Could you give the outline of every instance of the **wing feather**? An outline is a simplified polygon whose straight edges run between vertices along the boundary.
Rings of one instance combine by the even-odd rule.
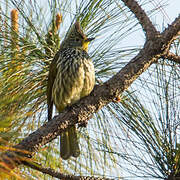
[[[61,52],[57,52],[50,65],[49,70],[48,80],[47,89],[47,96],[48,112],[48,120],[49,122],[52,118],[53,108],[52,90],[52,86],[53,88],[54,81],[56,77],[57,71],[56,63],[58,58],[59,58],[59,53]]]

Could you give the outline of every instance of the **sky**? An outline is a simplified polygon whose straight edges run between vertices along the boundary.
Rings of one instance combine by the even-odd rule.
[[[152,23],[156,25],[156,27],[160,32],[163,30],[163,26],[167,27],[167,25],[172,23],[172,22],[180,13],[180,0],[150,0],[150,2],[147,6],[143,6],[143,7],[146,12],[150,9],[154,9],[156,6],[156,8],[161,7],[159,12],[152,16],[151,19]],[[137,31],[133,33],[132,32],[131,36],[128,36],[127,39],[124,39],[123,44],[124,48],[126,46],[133,46],[142,45],[144,41],[144,33],[141,32],[143,31]],[[137,40],[136,41],[132,41],[132,37],[139,37],[135,39]],[[143,0],[137,0],[140,2]]]

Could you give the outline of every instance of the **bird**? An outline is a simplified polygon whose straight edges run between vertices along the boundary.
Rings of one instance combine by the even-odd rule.
[[[94,87],[95,83],[95,72],[93,63],[88,53],[88,44],[96,38],[88,38],[84,33],[82,29],[79,21],[76,21],[71,27],[60,46],[59,51],[55,55],[50,65],[49,70],[47,88],[47,94],[48,116],[48,121],[51,121],[52,117],[53,109],[54,104],[57,110],[60,114],[65,108],[70,107],[82,98],[89,95],[92,91]],[[77,130],[75,125],[69,127],[65,132],[60,133],[60,157],[65,160],[69,159],[71,157],[77,157],[80,155],[79,140],[77,134]]]

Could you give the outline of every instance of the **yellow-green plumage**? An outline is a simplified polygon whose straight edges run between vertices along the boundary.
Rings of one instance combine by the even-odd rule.
[[[85,36],[80,28],[79,22],[76,22],[73,26],[71,30],[63,42],[59,51],[55,56],[50,66],[49,74],[48,79],[47,96],[48,102],[48,119],[51,120],[53,103],[60,114],[66,107],[70,106],[76,102],[81,98],[85,96],[89,95],[93,88],[95,83],[95,78],[94,67],[92,62],[87,52],[87,45],[93,38],[89,39]],[[71,156],[76,157],[78,156],[80,152],[79,148],[77,135],[75,126],[72,126],[65,132],[61,134],[60,139],[60,154],[63,159],[67,159]]]

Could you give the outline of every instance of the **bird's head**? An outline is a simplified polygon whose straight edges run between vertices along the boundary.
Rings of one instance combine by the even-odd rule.
[[[96,38],[87,38],[87,37],[83,32],[80,26],[80,24],[77,20],[70,30],[66,36],[63,42],[62,43],[61,47],[65,48],[68,47],[81,48],[86,51],[88,50],[88,46],[91,41],[95,39]]]

